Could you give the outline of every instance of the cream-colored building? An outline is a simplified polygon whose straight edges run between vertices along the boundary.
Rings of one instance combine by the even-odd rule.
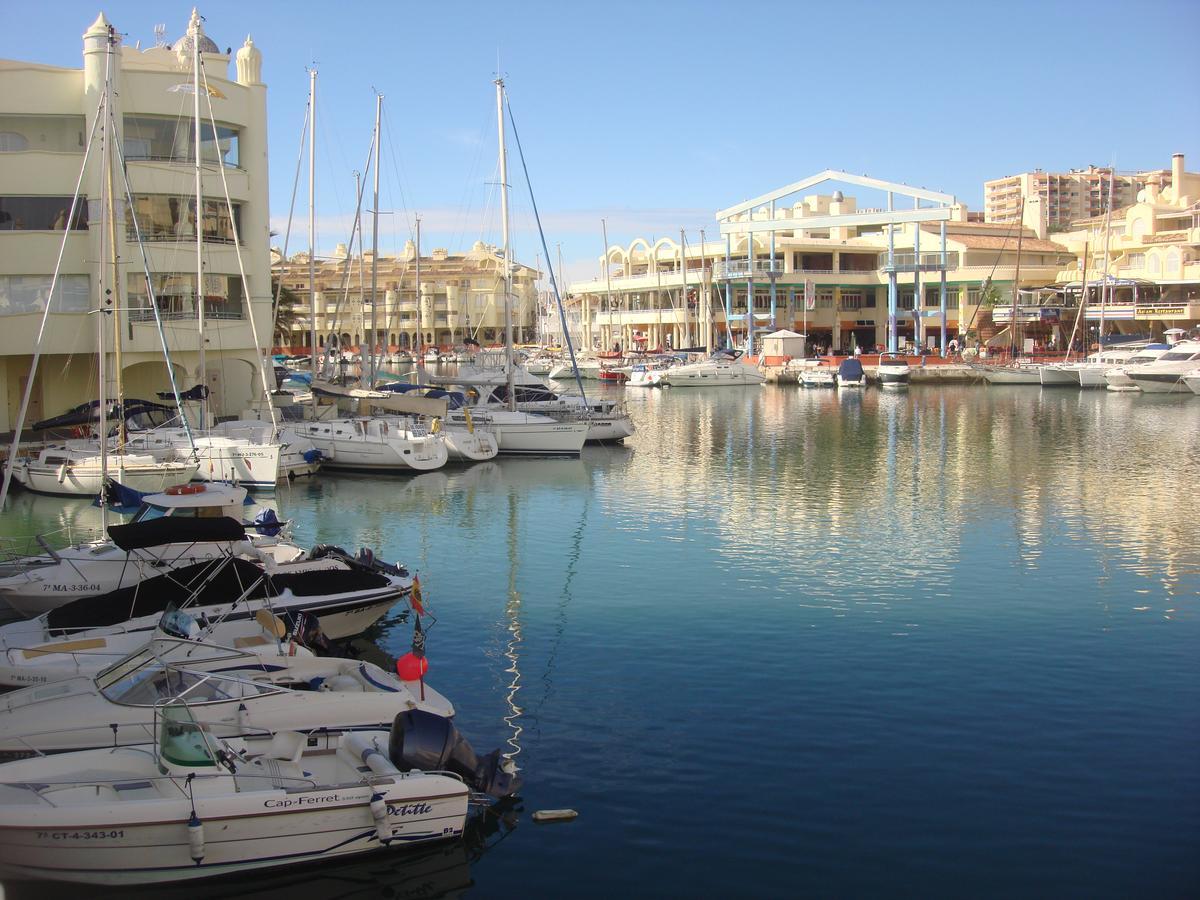
[[[984,182],[984,218],[988,223],[1007,223],[1017,221],[1020,216],[1020,199],[1040,198],[1047,228],[1054,231],[1062,230],[1076,220],[1104,214],[1107,204],[1110,168],[1090,166],[1088,168],[1062,173],[1052,173],[1038,170]],[[1131,204],[1152,173],[1129,175],[1113,173],[1112,188],[1114,208]]]
[[[1133,203],[1113,210],[1106,236],[1104,215],[1076,221],[1068,231],[1054,237],[1069,246],[1078,262],[1060,274],[1060,280],[1078,285],[1083,276],[1083,259],[1086,247],[1091,300],[1085,316],[1095,326],[1103,316],[1106,332],[1161,335],[1164,329],[1177,327],[1189,330],[1200,324],[1200,173],[1186,173],[1184,155],[1175,153],[1170,170],[1151,173]],[[1109,289],[1101,304],[1095,286],[1106,283]],[[1105,244],[1109,258],[1105,270]]]
[[[624,246],[610,246],[595,280],[571,284],[571,293],[581,300],[584,345],[603,347],[745,346],[748,319],[758,335],[784,327],[808,335],[811,346],[846,351],[858,346],[867,349],[888,345],[890,279],[895,277],[897,345],[910,347],[939,345],[942,326],[942,274],[945,270],[946,339],[961,336],[987,341],[1003,334],[1002,314],[1008,310],[1018,272],[1018,227],[972,222],[965,207],[955,202],[944,203],[945,255],[943,259],[940,222],[902,222],[894,226],[890,256],[887,229],[861,220],[887,218],[887,211],[858,209],[855,198],[838,192],[803,195],[786,207],[774,205],[774,216],[755,210],[727,218],[731,223],[772,229],[686,245],[666,237],[653,243],[641,237]],[[1022,290],[1052,282],[1073,259],[1065,247],[1026,225],[1021,234],[1019,279]],[[846,173],[823,173],[810,181],[837,180]],[[1030,223],[1039,221],[1035,202],[1026,214]],[[1048,334],[1054,323],[1026,323],[1043,330]]]
[[[498,249],[478,241],[468,253],[454,254],[439,248],[417,260],[416,248],[410,240],[400,256],[380,256],[375,276],[376,294],[381,301],[376,310],[371,305],[372,256],[368,250],[362,257],[347,255],[345,244],[337,246],[333,258],[316,261],[316,327],[318,347],[367,348],[373,345],[393,350],[432,346],[448,348],[470,337],[485,345],[505,340],[503,256]],[[276,255],[273,272],[300,300],[284,349],[298,354],[309,352],[312,315],[309,286],[309,261],[307,251],[283,261]],[[512,267],[512,311],[515,342],[532,340],[537,309],[536,292],[537,270],[515,263]]]
[[[97,397],[97,309],[102,300],[98,263],[111,255],[108,232],[98,207],[107,167],[95,141],[82,181],[83,207],[67,231],[68,214],[102,96],[110,46],[110,24],[102,13],[83,35],[82,68],[61,68],[23,61],[0,60],[0,431],[14,428],[65,230],[66,234],[60,281],[47,323],[27,424]],[[120,340],[121,380],[126,397],[150,399],[170,385],[134,225],[138,223],[172,364],[182,390],[194,386],[199,378],[194,127],[191,38],[143,49],[124,45],[113,28],[111,65],[116,141],[123,151],[133,203],[121,203],[115,233],[118,261],[114,282],[110,263],[104,283],[117,285],[116,313],[106,317],[106,351]],[[207,379],[213,416],[237,415],[255,397],[261,354],[249,326],[252,313],[264,343],[270,338],[270,294],[266,106],[261,54],[249,38],[232,56],[204,35],[199,18],[193,18],[209,89],[202,103],[202,117],[216,120],[200,129],[204,200],[202,257]],[[116,386],[115,354],[106,352],[108,392]],[[125,186],[118,165],[114,175],[114,192],[123,196]],[[243,284],[234,243],[234,225],[246,273]],[[231,216],[219,176],[223,170],[232,202]]]

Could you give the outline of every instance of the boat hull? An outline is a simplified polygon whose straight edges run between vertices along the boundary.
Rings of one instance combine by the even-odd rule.
[[[36,493],[57,496],[97,496],[104,482],[104,473],[99,465],[72,466],[68,464],[55,466],[31,462],[13,467],[13,477],[25,488]],[[108,474],[124,486],[143,493],[161,492],[167,488],[187,483],[195,477],[198,469],[197,465],[188,463],[163,463],[125,467],[109,467]]]
[[[1035,368],[1014,368],[993,369],[985,371],[984,378],[989,384],[1006,385],[1041,385],[1039,370]]]
[[[1190,393],[1188,386],[1184,382],[1180,373],[1131,373],[1129,377],[1143,393],[1161,393],[1166,394],[1173,393],[1177,394]]]
[[[1079,387],[1079,381],[1074,368],[1068,368],[1046,365],[1036,371],[1041,385],[1046,386]]]

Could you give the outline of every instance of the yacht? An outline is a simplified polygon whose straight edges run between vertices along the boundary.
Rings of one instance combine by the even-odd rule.
[[[1127,368],[1143,365],[1158,360],[1170,349],[1170,345],[1165,343],[1153,343],[1139,350],[1122,365],[1114,368],[1110,368],[1102,374],[1108,390],[1132,392],[1140,390],[1127,374]]]
[[[212,433],[237,440],[245,441],[249,444],[268,445],[275,443],[280,444],[278,475],[280,480],[291,480],[316,474],[321,469],[322,453],[311,441],[305,440],[293,433],[286,439],[274,428],[269,420],[240,419],[220,423],[211,429]]]
[[[983,376],[988,384],[1001,385],[1041,385],[1040,371],[1043,364],[1024,361],[1013,364],[1005,365],[987,365],[979,367],[983,370]]]
[[[353,417],[292,423],[286,431],[312,442],[322,452],[324,468],[342,471],[359,471],[396,474],[439,469],[446,465],[449,457],[445,438],[422,425],[385,418],[359,416]]]
[[[0,579],[0,598],[23,616],[36,616],[75,600],[99,596],[175,569],[236,554],[255,559],[269,557],[274,566],[304,559],[305,552],[281,536],[282,526],[272,512],[259,522],[243,522],[246,489],[227,485],[186,484],[143,497],[129,524],[110,526],[108,537],[8,562]]]
[[[230,483],[243,486],[251,490],[273,490],[279,478],[281,445],[273,440],[265,442],[227,436],[215,430],[205,431],[192,430],[190,434],[184,428],[167,427],[143,431],[130,431],[127,442],[127,447],[179,462],[195,462],[199,466],[193,480],[204,482]]]
[[[1127,374],[1137,387],[1145,393],[1173,393],[1188,392],[1189,388],[1183,381],[1183,377],[1200,364],[1200,340],[1184,340],[1173,344],[1170,349],[1157,360],[1128,370]]]
[[[707,359],[701,362],[676,366],[670,369],[663,377],[663,382],[671,387],[694,386],[758,385],[765,383],[765,375],[758,369],[745,363],[743,359],[743,350],[718,350]]]
[[[125,487],[140,492],[158,491],[188,482],[197,475],[200,465],[194,461],[162,461],[154,454],[145,452],[109,451],[103,456],[96,440],[79,439],[45,446],[30,455],[17,460],[13,467],[12,476],[24,488],[37,493],[61,496],[97,496],[109,477]]]
[[[548,375],[550,380],[564,382],[575,379],[575,368],[578,367],[579,377],[585,379],[598,380],[600,372],[602,360],[620,356],[617,354],[601,354],[591,351],[587,351],[576,354],[574,368],[570,359],[568,358],[551,368]]]
[[[1195,394],[1200,395],[1200,368],[1197,368],[1184,375],[1182,380],[1187,387]]]
[[[1099,351],[1088,356],[1085,360],[1071,363],[1049,364],[1042,366],[1039,373],[1042,386],[1068,386],[1088,388],[1105,386],[1104,373],[1113,367],[1126,363],[1136,352],[1136,348],[1114,348]]]

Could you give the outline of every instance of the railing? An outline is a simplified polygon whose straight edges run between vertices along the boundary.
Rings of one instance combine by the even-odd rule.
[[[782,260],[756,259],[752,261],[742,260],[715,260],[713,270],[714,276],[720,278],[732,278],[754,274],[781,274],[783,270]]]
[[[887,253],[880,253],[878,271],[910,272],[916,271],[916,255],[912,252],[894,253],[893,258],[894,263],[889,270]],[[921,254],[920,265],[920,271],[941,271],[943,267],[942,262],[942,255],[940,251]],[[955,251],[947,251],[945,269],[955,269],[959,267],[959,253]]]

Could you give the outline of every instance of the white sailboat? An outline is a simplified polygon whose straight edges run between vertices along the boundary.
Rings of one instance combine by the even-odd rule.
[[[739,350],[717,350],[706,360],[696,363],[674,366],[663,375],[662,382],[672,387],[691,386],[719,386],[760,385],[766,382],[765,375],[756,367],[747,364],[742,360],[743,352]]]

